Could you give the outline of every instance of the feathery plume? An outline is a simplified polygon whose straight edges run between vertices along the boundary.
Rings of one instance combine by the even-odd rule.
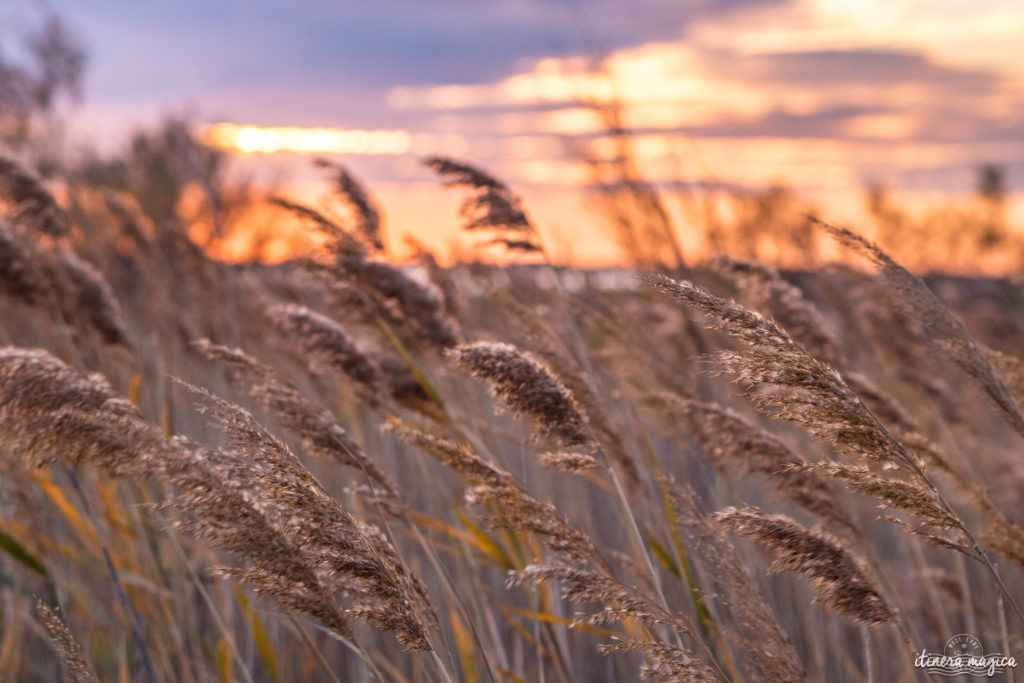
[[[548,452],[540,455],[538,461],[541,466],[569,473],[577,474],[586,471],[600,468],[599,463],[590,455],[578,453],[554,453]]]
[[[893,613],[863,563],[838,539],[826,533],[805,527],[785,515],[768,515],[755,508],[740,509],[729,507],[715,514],[715,521],[772,551],[775,556],[769,571],[790,571],[808,577],[816,591],[815,601],[858,622],[874,625],[892,621]]]
[[[576,617],[579,621],[591,624],[615,623],[628,619],[635,619],[649,626],[660,624],[668,625],[679,634],[694,634],[694,629],[687,618],[671,613],[643,594],[618,580],[587,535],[571,526],[550,503],[539,501],[507,472],[485,461],[470,449],[422,431],[392,417],[383,429],[405,442],[423,449],[467,479],[474,486],[466,495],[470,504],[501,503],[501,515],[488,520],[493,527],[504,527],[535,534],[542,544],[558,556],[558,560],[552,563],[530,565],[519,571],[510,571],[507,583],[512,585],[527,581],[559,581],[566,599],[578,603],[601,603],[604,609],[594,614]],[[688,650],[662,642],[663,655],[693,662],[692,666],[706,675],[701,680],[714,680],[715,672]],[[648,656],[659,662],[662,658],[648,652]]]
[[[511,586],[528,579],[540,582],[559,582],[566,598],[575,603],[589,603],[603,605],[601,611],[587,617],[583,621],[590,624],[616,623],[629,618],[634,618],[646,624],[675,624],[672,616],[660,610],[652,610],[650,601],[639,596],[635,592],[605,573],[567,565],[529,565],[520,571],[511,573],[508,582]],[[683,633],[691,633],[688,628]]]
[[[36,612],[49,633],[51,641],[61,657],[63,670],[72,683],[98,683],[98,679],[93,670],[86,659],[85,654],[80,643],[54,609],[42,602],[36,602]]]
[[[916,467],[918,463],[910,453],[889,434],[852,391],[839,373],[811,356],[799,346],[775,323],[730,301],[726,301],[687,281],[679,282],[665,276],[655,276],[650,280],[658,290],[681,302],[691,305],[713,321],[718,329],[744,342],[748,347],[744,353],[724,352],[718,357],[726,371],[751,388],[747,395],[759,409],[771,415],[800,425],[817,437],[848,453],[873,461],[885,461],[896,465]],[[772,390],[755,393],[753,388],[766,387]]]
[[[13,296],[31,305],[36,305],[42,301],[49,287],[41,270],[32,249],[23,245],[20,241],[4,222],[0,221],[0,287]]]
[[[376,365],[353,344],[339,325],[329,318],[306,307],[295,304],[271,306],[267,311],[267,316],[286,338],[292,341],[312,360],[319,366],[339,372],[372,392],[380,379],[380,373]]]
[[[399,335],[404,343],[412,348],[439,350],[453,346],[457,343],[456,334],[451,322],[444,314],[442,298],[432,289],[417,282],[399,268],[391,264],[354,257],[338,258],[328,272],[353,286],[374,304],[373,311]]]
[[[131,347],[131,341],[120,305],[109,284],[99,271],[69,250],[61,249],[57,259],[58,274],[67,280],[70,292],[68,297],[61,296],[60,303],[66,317],[70,319],[83,318],[100,333],[105,343]]]
[[[895,439],[849,388],[839,373],[808,355],[775,323],[737,305],[714,296],[688,282],[677,282],[664,276],[655,276],[650,280],[659,290],[695,307],[716,322],[718,328],[748,344],[746,353],[724,352],[720,358],[727,371],[749,386],[766,388],[771,391],[747,394],[760,410],[800,425],[812,434],[832,444],[842,451],[872,461],[879,461],[905,467],[916,480],[933,491],[939,504],[946,509],[966,543],[933,535],[928,537],[931,542],[968,554],[983,562],[1018,615],[1024,619],[987,555],[965,524],[942,498],[924,472],[924,463]]]
[[[389,497],[397,497],[397,491],[389,476],[367,457],[361,448],[335,420],[329,411],[305,396],[292,384],[279,378],[271,368],[240,350],[214,344],[205,338],[193,344],[207,358],[222,364],[236,383],[245,386],[250,396],[264,406],[284,427],[301,440],[307,450],[315,455],[334,459],[365,474],[381,486]]]
[[[478,168],[467,163],[443,157],[430,157],[423,163],[443,178],[447,185],[467,188],[473,192],[463,200],[459,212],[466,222],[462,228],[469,230],[496,230],[506,233],[510,236],[501,236],[489,242],[503,244],[510,250],[528,252],[541,252],[542,248],[535,242],[536,230],[522,207],[521,199],[500,181]]]
[[[817,477],[787,466],[803,462],[787,445],[774,435],[753,425],[731,409],[670,394],[661,393],[648,398],[645,402],[660,409],[666,416],[675,420],[679,415],[688,418],[694,432],[715,464],[721,468],[727,463],[738,465],[745,474],[758,473],[766,475],[781,493],[795,503],[829,523],[845,529],[854,529],[855,525],[839,505],[828,486]]]
[[[1024,566],[1024,528],[1007,518],[995,507],[987,495],[985,489],[977,488],[974,497],[983,512],[986,526],[981,535],[986,545],[1002,555]]]
[[[381,630],[393,631],[401,644],[409,649],[430,650],[427,619],[434,620],[422,582],[406,568],[384,537],[367,525],[358,522],[336,502],[285,445],[263,428],[247,410],[198,388],[182,383],[198,398],[200,410],[210,416],[226,434],[243,467],[231,467],[229,480],[234,488],[249,491],[250,497],[285,541],[301,551],[299,557],[318,574],[330,580],[340,578],[342,590],[356,600],[358,604],[348,612],[354,617],[367,620]]]
[[[717,605],[730,611],[735,623],[732,638],[740,646],[738,650],[747,654],[756,670],[750,672],[750,663],[744,662],[752,679],[777,683],[793,683],[807,680],[807,675],[791,640],[782,628],[761,591],[752,580],[735,548],[720,525],[716,525],[701,508],[695,492],[690,488],[682,489],[669,477],[663,482],[666,494],[680,524],[689,537],[694,557],[698,557],[704,562],[712,584],[701,600],[714,600]]]
[[[53,462],[90,462],[117,476],[138,476],[145,473],[148,461],[159,461],[167,455],[169,448],[162,436],[147,424],[129,402],[117,397],[105,379],[97,374],[83,374],[69,367],[45,351],[5,347],[0,349],[0,430],[5,456],[18,458],[21,466],[34,467]]]
[[[703,683],[720,678],[717,672],[687,651],[674,645],[656,641],[629,640],[600,646],[602,653],[640,651],[646,659],[640,670],[640,679],[654,679],[685,683]]]
[[[482,504],[491,501],[502,503],[502,514],[501,525],[536,534],[548,548],[576,562],[587,562],[598,556],[596,549],[587,535],[571,527],[558,513],[552,504],[538,500],[523,487],[511,474],[489,463],[468,448],[418,429],[395,418],[390,418],[381,431],[392,434],[401,441],[420,448],[435,457],[444,465],[456,471],[473,486],[467,496],[473,504]]]
[[[597,604],[602,606],[601,611],[585,616],[577,615],[576,622],[594,625],[618,623],[628,619],[635,620],[647,626],[668,625],[679,634],[695,637],[695,633],[688,622],[659,608],[655,603],[620,582],[607,572],[562,564],[548,565],[531,564],[519,571],[510,572],[507,583],[511,586],[528,580],[540,583],[558,582],[564,598],[574,603]],[[648,640],[627,639],[600,645],[602,653],[641,651],[646,660],[641,670],[641,677],[663,676],[670,680],[702,682],[721,680],[720,674],[694,653],[677,644],[656,639]]]
[[[549,439],[563,448],[581,447],[591,449],[595,447],[587,425],[587,420],[572,395],[564,385],[549,369],[527,353],[509,344],[478,342],[459,346],[448,351],[446,355],[474,377],[490,382],[492,394],[501,406],[507,408],[517,417],[527,416],[534,424],[533,439]]]
[[[12,158],[0,154],[0,199],[10,206],[9,217],[17,224],[23,224],[46,235],[57,237],[67,234],[69,230],[67,218],[49,191],[45,189],[42,182]]]
[[[336,256],[353,257],[361,258],[366,256],[367,251],[365,246],[344,229],[318,211],[302,204],[280,197],[270,197],[269,202],[286,210],[298,217],[312,222],[327,239],[327,249]]]
[[[153,477],[172,483],[179,492],[172,506],[181,512],[181,524],[193,529],[202,540],[247,559],[251,568],[225,570],[254,586],[258,594],[275,599],[283,609],[307,614],[344,639],[352,633],[345,612],[335,605],[335,594],[343,593],[360,601],[350,613],[396,634],[400,643],[414,649],[430,649],[421,613],[429,612],[424,585],[404,567],[380,535],[353,519],[325,491],[288,449],[259,425],[247,411],[194,387],[206,410],[227,433],[233,450],[212,450],[196,446],[179,437],[169,441],[142,421],[132,405],[116,397],[104,379],[76,372],[45,352],[0,348],[0,376],[5,390],[0,393],[0,426],[7,455],[18,454],[22,464],[37,465],[49,462],[89,462],[116,476]]]
[[[867,408],[890,432],[902,444],[929,465],[934,466],[954,475],[957,480],[965,479],[932,441],[925,436],[917,422],[896,400],[884,392],[868,378],[859,372],[844,372],[844,379],[850,388]]]
[[[962,522],[951,514],[938,498],[933,490],[919,481],[895,480],[883,478],[871,473],[866,467],[829,462],[809,463],[791,462],[784,466],[785,471],[797,473],[816,474],[823,477],[840,480],[852,491],[878,499],[880,508],[890,510],[900,510],[908,512],[920,521],[920,525],[909,529],[913,533],[920,535],[944,547],[951,547],[967,553],[968,542],[962,533]],[[956,532],[954,539],[948,539],[943,533],[951,530]]]
[[[570,345],[564,341],[546,324],[538,317],[537,312],[519,302],[508,292],[492,288],[488,293],[489,297],[505,312],[514,317],[530,346],[530,351],[540,359],[565,386],[579,405],[604,452],[625,476],[627,484],[634,487],[640,480],[637,466],[623,441],[620,430],[613,425],[597,393],[593,387],[591,376],[581,367],[581,363],[569,351]]]
[[[963,325],[921,280],[895,261],[874,243],[847,229],[831,225],[811,216],[811,221],[819,226],[840,243],[853,249],[870,260],[880,271],[901,305],[909,312],[919,318],[924,328],[925,338],[939,347],[970,376],[974,378],[999,409],[1004,418],[1017,433],[1024,436],[1024,419],[1017,407],[1010,392],[1000,379],[977,343]]]
[[[468,188],[476,192],[465,199],[460,212],[468,221],[464,228],[468,230],[483,229],[497,229],[528,233],[533,231],[532,225],[521,207],[521,201],[507,186],[482,170],[464,162],[442,157],[430,157],[423,162],[446,181],[448,185]]]
[[[326,159],[316,159],[314,163],[321,167],[332,169],[336,173],[335,180],[336,190],[352,210],[355,218],[357,232],[365,242],[377,250],[383,250],[382,233],[382,222],[379,209],[365,188],[344,166]]]
[[[924,436],[916,423],[896,402],[862,374],[845,370],[846,365],[835,338],[828,330],[824,319],[815,306],[806,299],[800,289],[784,280],[777,269],[757,262],[731,258],[727,256],[717,256],[709,262],[717,271],[736,280],[740,284],[744,297],[752,302],[753,308],[771,311],[775,321],[810,355],[843,372],[845,382],[871,412],[903,443],[928,462],[948,470],[950,466],[935,446]]]
[[[721,255],[711,259],[708,264],[718,272],[734,280],[739,284],[745,300],[749,300],[754,309],[770,311],[775,321],[811,355],[834,367],[842,367],[842,356],[837,342],[819,311],[806,299],[800,289],[784,280],[776,268],[758,262]]]
[[[206,449],[179,441],[181,447],[176,457],[167,460],[164,474],[177,490],[177,494],[169,506],[178,512],[177,526],[191,529],[203,543],[232,552],[249,563],[249,568],[221,568],[221,572],[253,586],[257,595],[273,600],[284,610],[305,615],[342,639],[351,637],[351,626],[345,612],[337,606],[329,578],[316,571],[309,548],[282,532],[282,513],[272,505],[260,499],[252,485],[255,474],[246,457],[230,451]]]

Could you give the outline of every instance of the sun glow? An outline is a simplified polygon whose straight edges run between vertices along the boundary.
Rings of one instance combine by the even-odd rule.
[[[376,130],[288,127],[266,127],[228,123],[215,123],[207,126],[202,132],[204,141],[217,147],[249,154],[287,152],[303,154],[339,154],[400,155],[409,152],[411,142],[409,133],[399,130]]]

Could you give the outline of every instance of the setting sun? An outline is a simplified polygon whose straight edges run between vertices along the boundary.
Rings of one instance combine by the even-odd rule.
[[[380,130],[373,131],[320,128],[280,127],[266,127],[228,123],[217,123],[205,126],[201,132],[202,139],[213,146],[249,154],[257,153],[270,154],[281,152],[292,152],[302,154],[338,154],[399,155],[409,151],[410,137],[407,132]]]

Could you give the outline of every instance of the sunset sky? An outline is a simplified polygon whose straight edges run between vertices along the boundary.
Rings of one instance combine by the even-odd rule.
[[[492,170],[519,190],[567,249],[581,249],[572,236],[578,198],[573,191],[585,178],[565,139],[594,133],[600,123],[578,103],[579,95],[610,96],[608,80],[579,78],[592,54],[606,53],[613,92],[627,104],[628,123],[637,130],[637,153],[645,174],[658,181],[718,181],[742,188],[784,182],[833,212],[836,220],[854,220],[866,184],[883,183],[908,201],[939,201],[973,192],[978,163],[1004,163],[1012,192],[1024,191],[1024,5],[1018,0],[509,0],[500,2],[385,0],[380,2],[195,0],[131,3],[108,0],[51,0],[47,3],[78,32],[91,52],[84,99],[76,116],[79,131],[102,146],[117,147],[132,126],[152,123],[168,113],[186,114],[199,124],[218,122],[399,133],[398,142],[343,160],[376,191],[397,233],[429,214],[454,224],[454,197],[440,192],[416,159],[435,152],[465,158]],[[267,177],[292,179],[297,186],[315,175],[303,156],[246,155],[239,161]],[[0,12],[0,26],[29,21],[37,7],[16,2]],[[592,259],[614,259],[613,252],[591,244]]]

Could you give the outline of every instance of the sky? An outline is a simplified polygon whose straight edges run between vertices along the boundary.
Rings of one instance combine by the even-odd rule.
[[[127,3],[113,0],[49,0],[45,5],[63,16],[88,46],[90,58],[82,102],[75,116],[80,134],[102,147],[116,148],[134,126],[150,125],[168,114],[185,115],[200,125],[218,122],[400,133],[400,145],[364,146],[342,160],[374,188],[393,225],[406,225],[440,214],[454,227],[456,196],[440,193],[417,159],[440,152],[485,166],[521,192],[566,250],[582,249],[573,226],[581,204],[576,190],[587,177],[567,141],[591,137],[601,126],[579,98],[622,100],[628,125],[636,131],[637,160],[647,177],[665,183],[712,181],[743,189],[783,183],[834,212],[836,220],[857,220],[865,186],[882,183],[909,201],[941,201],[973,192],[979,163],[1003,163],[1013,195],[1024,191],[1024,6],[1019,0],[507,0],[382,0],[373,3],[338,0],[186,0]],[[305,155],[240,153],[238,163],[268,177],[289,178],[298,186],[316,176]],[[0,10],[0,39],[39,12],[39,4],[9,0]],[[606,56],[606,77],[583,76],[597,54]],[[614,247],[594,242],[591,258],[614,260]],[[452,229],[426,229],[452,239]]]

